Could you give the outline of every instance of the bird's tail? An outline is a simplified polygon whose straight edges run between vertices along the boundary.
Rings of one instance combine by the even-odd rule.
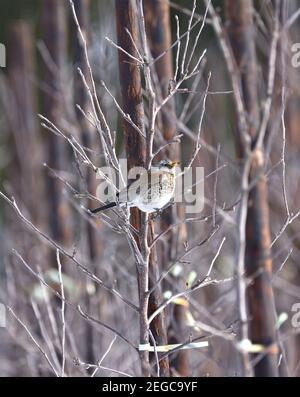
[[[95,209],[91,210],[91,213],[95,214],[104,210],[115,207],[116,206],[116,202],[113,202],[108,204]]]

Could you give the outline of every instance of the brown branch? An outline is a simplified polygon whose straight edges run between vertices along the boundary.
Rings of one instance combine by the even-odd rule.
[[[60,126],[62,122],[62,115],[64,107],[63,87],[63,77],[62,72],[64,68],[66,49],[66,25],[65,4],[59,0],[45,0],[42,5],[43,29],[43,39],[48,53],[50,61],[44,60],[44,82],[49,88],[49,92],[44,94],[43,101],[43,109],[44,115],[56,125]],[[65,245],[71,242],[71,233],[69,211],[66,201],[63,196],[60,182],[52,178],[49,178],[48,185],[49,209],[49,221],[51,229],[51,234],[54,239]],[[66,164],[67,154],[64,150],[64,146],[61,145],[56,136],[51,134],[47,136],[47,149],[48,157],[47,162],[49,166],[55,169],[60,170],[64,169]]]
[[[138,30],[137,9],[134,1],[130,0],[115,0],[116,11],[117,43],[124,51],[119,50],[119,64],[121,91],[122,92],[123,112],[130,117],[130,119],[140,131],[144,132],[144,112],[142,98],[142,89],[140,68],[138,63],[132,63],[127,53],[136,58],[140,57],[136,50],[138,39]],[[137,272],[139,292],[140,328],[140,345],[147,345],[149,342],[149,336],[147,318],[149,297],[147,293],[149,280],[148,274],[149,270],[149,261],[150,251],[148,247],[147,224],[148,226],[146,215],[140,213],[139,209],[135,208],[131,210],[131,223],[134,228],[139,231],[139,237],[133,247],[133,251],[137,251],[142,255],[142,260],[137,261]],[[145,166],[146,152],[145,141],[133,126],[133,125],[124,119],[123,124],[128,165],[129,171],[132,167],[139,166]],[[145,351],[140,351],[142,374],[146,377],[150,376],[149,352]]]
[[[242,91],[242,99],[244,108],[247,114],[246,120],[251,140],[252,152],[246,142],[240,137],[237,147],[243,157],[244,165],[242,180],[242,195],[238,220],[239,228],[238,277],[239,302],[241,326],[241,340],[251,339],[252,344],[262,345],[265,350],[264,356],[258,361],[254,367],[255,376],[278,376],[277,360],[278,348],[276,342],[276,335],[274,301],[271,282],[272,272],[272,261],[270,249],[271,240],[270,236],[268,198],[266,179],[264,173],[264,155],[262,145],[262,139],[268,118],[274,77],[274,66],[270,63],[267,106],[266,104],[261,126],[259,126],[259,116],[257,85],[257,64],[255,48],[253,14],[253,5],[252,0],[239,0],[234,2],[226,0],[225,7],[228,33]],[[251,369],[247,352],[243,352],[245,375],[251,375]],[[274,43],[271,47],[271,59],[276,59]],[[273,40],[277,40],[278,33],[275,27]],[[245,277],[252,281],[246,286]],[[257,139],[261,144],[256,146]],[[248,311],[246,305],[247,299]]]

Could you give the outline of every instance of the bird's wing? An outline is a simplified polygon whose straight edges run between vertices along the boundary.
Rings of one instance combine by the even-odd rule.
[[[139,194],[140,194],[140,186],[143,186],[147,180],[146,175],[147,174],[139,174],[136,179],[129,180],[128,184],[125,188],[120,191],[118,195],[118,199],[119,203],[127,203],[134,202]]]

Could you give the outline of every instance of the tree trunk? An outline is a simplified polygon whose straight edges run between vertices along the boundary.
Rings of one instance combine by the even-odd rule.
[[[151,53],[154,60],[157,57],[171,46],[172,42],[170,22],[170,7],[167,1],[154,0],[144,2],[146,27]],[[164,236],[165,242],[160,245],[159,256],[163,269],[167,268],[177,256],[177,250],[181,248],[187,237],[185,223],[174,230],[170,231]],[[170,80],[173,79],[174,74],[172,60],[172,51],[170,50],[161,58],[155,63],[153,73],[156,73],[159,84],[158,90],[161,98],[165,98],[168,94]],[[162,109],[161,117],[158,121],[158,130],[162,132],[165,143],[172,140],[177,134],[175,103],[173,97]],[[182,343],[188,339],[188,332],[185,325],[186,319],[186,308],[182,306],[174,305],[174,321],[176,325],[175,329],[170,324],[169,335],[169,343]],[[184,219],[183,207],[178,205],[173,205],[166,209],[161,216],[161,231],[166,231],[173,224]],[[189,376],[188,358],[189,354],[187,350],[177,352],[173,356],[172,365],[181,376]],[[169,158],[170,160],[177,161],[181,159],[180,144],[176,143],[166,147],[160,154],[160,158]],[[167,288],[173,288],[170,284]],[[176,283],[175,278],[172,283]]]
[[[119,65],[123,107],[125,113],[130,115],[131,119],[142,131],[145,130],[144,123],[144,111],[143,107],[141,75],[139,65],[135,64],[128,56],[119,50]],[[126,30],[127,29],[130,33],[133,40],[138,46],[138,26],[136,6],[134,1],[130,0],[116,0],[116,18],[118,45],[131,54],[138,58],[137,52]],[[146,155],[146,148],[145,141],[140,135],[128,122],[124,121],[124,131],[127,157],[129,170],[135,166],[141,166],[145,167]],[[149,280],[142,280],[139,276],[139,284],[140,306],[140,310],[147,300],[147,292],[151,285],[151,278],[158,274],[157,263],[155,259],[155,253],[153,250],[149,258],[149,268],[147,269]],[[167,344],[166,328],[164,322],[164,312],[153,321],[151,326],[151,330],[157,344]],[[139,232],[139,236],[142,240],[141,225],[143,223],[140,211],[136,209],[131,209],[131,223]],[[154,311],[162,301],[161,292],[157,288],[149,298],[149,303],[148,310]],[[141,356],[143,375],[149,375],[149,352],[140,352]],[[140,345],[149,344],[149,336],[148,331],[141,322],[141,328]],[[169,368],[168,359],[160,360],[160,376],[169,376]],[[150,222],[149,228],[150,232],[150,236],[146,236],[146,240],[151,239],[153,231],[153,227]],[[145,323],[145,319],[142,318],[145,314],[141,313],[141,321]]]
[[[76,74],[74,84],[74,105],[79,104],[87,115],[90,106],[89,97],[85,86],[81,78],[77,72],[77,68],[80,68],[88,82],[89,73],[84,48],[81,40],[78,36],[78,30],[72,15],[72,35],[73,53],[74,71]],[[90,261],[94,274],[97,274],[101,264],[103,245],[101,233],[102,225],[100,220],[95,220],[93,224],[97,225],[97,230],[89,221],[81,220],[85,238],[84,245],[85,251]],[[76,106],[76,124],[79,128],[79,135],[83,147],[96,150],[95,146],[96,142],[96,131],[80,110]],[[90,24],[90,8],[91,4],[90,0],[74,0],[74,6],[80,27],[88,42],[89,42]],[[97,343],[98,351],[101,351],[101,338],[99,335],[96,342],[93,328],[88,322],[86,325],[86,340],[88,341],[86,347],[86,361],[91,363],[95,362],[94,342]],[[96,177],[94,171],[87,167],[81,172],[84,177],[81,188],[94,196],[96,195]],[[97,303],[96,307],[99,317],[103,318],[103,314],[100,308],[107,304],[103,302],[101,288],[96,287],[96,292],[95,296]],[[86,293],[86,306],[89,313],[93,313],[93,296]],[[89,207],[87,198],[85,207]]]
[[[66,28],[65,3],[60,0],[44,0],[42,4],[43,38],[50,60],[43,59],[43,70],[45,89],[43,96],[43,115],[60,128],[66,109],[64,105],[63,76],[63,72],[65,67],[66,45]],[[63,189],[62,183],[56,178],[50,177],[47,182],[48,186],[49,204],[50,211],[49,216],[50,229],[52,238],[66,246],[70,243],[71,237],[71,232],[69,210],[67,202],[62,193]],[[67,163],[67,154],[60,138],[51,133],[47,132],[47,162],[48,166],[57,171],[63,170]]]
[[[17,117],[11,117],[11,113],[12,109],[8,109],[7,113],[12,132],[15,137],[19,169],[15,172],[18,176],[18,183],[16,180],[16,192],[22,197],[23,202],[30,214],[32,220],[41,225],[42,217],[43,200],[42,165],[43,160],[41,151],[39,147],[39,139],[36,118],[36,92],[34,88],[34,77],[35,73],[34,66],[34,44],[33,32],[31,27],[27,22],[19,20],[13,23],[10,28],[9,33],[8,75],[12,96],[12,101],[11,105],[17,113]]]
[[[256,357],[258,361],[254,368],[255,376],[278,376],[277,361],[278,348],[276,342],[275,311],[273,292],[271,283],[272,271],[272,261],[270,247],[271,243],[269,223],[268,191],[264,170],[264,157],[263,148],[258,148],[252,155],[251,167],[249,175],[249,185],[254,184],[248,194],[248,208],[246,226],[246,238],[245,271],[250,283],[246,291],[249,312],[248,316],[249,320],[249,336],[252,343],[261,345],[266,349],[262,357]],[[241,83],[241,92],[247,117],[248,131],[251,138],[251,148],[255,145],[258,134],[259,115],[257,88],[258,84],[257,79],[256,57],[253,18],[253,5],[251,0],[238,0],[234,2],[225,0],[225,9],[228,33]],[[246,151],[239,138],[238,151],[245,161]]]

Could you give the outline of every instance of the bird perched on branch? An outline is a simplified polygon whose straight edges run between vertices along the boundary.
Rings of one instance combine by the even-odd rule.
[[[176,170],[176,165],[180,163],[167,160],[163,160],[156,166],[152,166],[150,172],[146,170],[139,175],[139,178],[128,184],[129,185],[117,194],[116,201],[113,201],[101,207],[100,207],[90,211],[94,214],[116,206],[138,207],[142,212],[152,213],[160,210],[168,204],[172,199],[175,192]]]

